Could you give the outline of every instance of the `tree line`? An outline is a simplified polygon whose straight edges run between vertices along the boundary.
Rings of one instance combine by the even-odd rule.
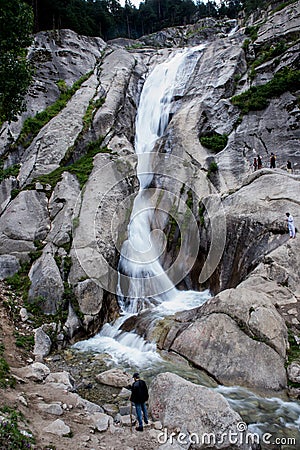
[[[25,96],[31,81],[32,70],[26,56],[28,47],[32,42],[33,34],[39,31],[68,28],[80,34],[100,37],[107,40],[119,37],[131,38],[135,39],[143,35],[149,34],[167,27],[182,25],[195,22],[200,18],[209,17],[224,17],[235,18],[242,9],[249,13],[258,7],[266,5],[266,2],[275,0],[222,0],[218,4],[213,0],[209,0],[205,3],[201,0],[194,1],[190,0],[144,0],[137,9],[129,0],[125,0],[125,5],[121,6],[118,0],[0,0],[0,128],[4,121],[14,121],[25,108]]]
[[[144,0],[137,9],[129,0],[125,0],[125,5],[121,6],[119,0],[23,0],[34,9],[34,32],[43,30],[69,28],[80,34],[91,36],[97,36],[107,40],[118,37],[135,38],[155,32],[167,27],[182,25],[194,22],[203,17],[221,17],[235,18],[242,9],[252,10],[266,2],[266,0],[222,0],[219,4],[212,0],[205,2],[197,0],[196,4],[193,0]]]

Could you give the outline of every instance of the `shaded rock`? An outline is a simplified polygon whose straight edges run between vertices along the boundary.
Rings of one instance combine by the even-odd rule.
[[[43,429],[43,431],[46,433],[50,433],[59,436],[67,436],[71,431],[70,427],[64,423],[65,422],[60,419],[57,419],[48,426]]]
[[[34,301],[37,299],[41,299],[40,306],[43,312],[47,314],[56,314],[58,306],[61,306],[63,300],[64,287],[60,272],[54,259],[51,253],[44,251],[41,257],[34,262],[29,272],[29,277],[31,281],[28,297],[29,302]]]
[[[244,333],[234,320],[224,313],[213,313],[199,319],[183,331],[173,342],[171,349],[186,358],[198,367],[203,369],[220,383],[230,385],[238,384],[251,387],[279,390],[286,388],[286,373],[284,365],[284,359],[277,354],[272,348],[261,342],[252,339]]]
[[[150,386],[150,390],[149,405],[151,413],[155,420],[160,420],[163,426],[167,428],[168,433],[174,432],[178,433],[179,430],[187,436],[196,433],[200,438],[200,443],[192,445],[196,449],[206,448],[206,444],[201,443],[201,438],[207,434],[212,433],[218,441],[218,448],[231,449],[239,448],[243,449],[252,448],[248,445],[242,444],[232,444],[229,440],[228,432],[235,433],[239,436],[242,434],[237,427],[242,420],[238,413],[232,410],[227,401],[224,397],[210,389],[197,385],[183,379],[177,375],[169,373],[163,373],[155,377]],[[191,409],[191,399],[193,399],[193,405]],[[225,439],[221,441],[221,434]]]
[[[33,351],[34,355],[39,356],[43,358],[47,356],[50,353],[52,344],[51,340],[48,334],[46,334],[44,330],[42,328],[38,328],[35,332],[35,337],[34,335],[35,342]]]
[[[60,404],[58,403],[54,403],[48,404],[40,403],[39,402],[38,407],[42,412],[46,412],[45,413],[59,416],[63,414],[63,410]]]
[[[120,369],[111,369],[104,372],[103,372],[96,376],[97,381],[103,384],[104,384],[115,387],[124,387],[130,385],[132,381],[132,377],[125,372]]]
[[[113,416],[117,413],[119,409],[117,405],[113,404],[103,404],[102,407],[105,413],[106,413],[111,416]],[[120,414],[122,414],[121,411]]]
[[[15,256],[11,255],[1,255],[0,258],[0,280],[3,280],[14,275],[16,273],[17,273],[20,268],[20,265],[19,261]]]
[[[69,243],[71,238],[73,225],[72,221],[76,205],[80,191],[79,183],[76,177],[68,172],[64,172],[62,176],[62,181],[57,184],[53,192],[49,201],[49,209],[52,222],[51,229],[47,237],[47,241],[59,246]]]
[[[7,254],[16,255],[36,250],[33,241],[38,240],[43,240],[46,236],[50,227],[50,222],[47,207],[47,198],[45,194],[31,190],[26,190],[19,193],[17,197],[12,200],[0,218],[0,255]]]
[[[69,303],[68,310],[68,316],[64,326],[64,330],[67,334],[70,340],[71,339],[80,331],[81,327],[81,323],[74,310],[71,304],[72,303]]]
[[[102,305],[103,297],[103,290],[100,285],[91,280],[92,279],[88,279],[78,283],[74,291],[76,298],[77,298],[80,309],[83,314],[91,315],[95,315],[99,313],[101,309]]]

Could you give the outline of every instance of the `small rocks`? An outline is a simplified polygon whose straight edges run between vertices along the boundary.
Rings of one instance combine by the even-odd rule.
[[[97,430],[101,432],[105,431],[108,429],[110,420],[111,420],[110,416],[104,413],[95,413],[91,415],[91,420]]]
[[[300,364],[293,362],[288,366],[287,371],[289,380],[295,383],[300,383]]]
[[[39,406],[38,407],[42,412],[46,412],[45,413],[59,416],[63,414],[63,409],[60,404],[56,403],[47,404],[41,403],[37,405]]]
[[[43,431],[46,433],[50,433],[59,436],[66,436],[70,434],[71,430],[69,426],[64,423],[65,422],[60,419],[57,419],[48,426],[43,429]]]

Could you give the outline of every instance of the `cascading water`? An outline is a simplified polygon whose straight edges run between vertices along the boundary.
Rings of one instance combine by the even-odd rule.
[[[112,324],[105,324],[99,334],[88,340],[76,344],[76,348],[100,352],[104,351],[110,354],[115,363],[126,364],[130,366],[141,367],[149,366],[150,361],[154,362],[160,360],[155,344],[147,342],[135,333],[131,333],[120,331],[120,327],[131,315],[136,314],[143,309],[151,307],[153,316],[157,318],[183,310],[193,308],[202,304],[209,298],[208,290],[202,293],[191,291],[182,292],[177,290],[161,266],[159,259],[161,248],[152,236],[152,225],[155,207],[150,187],[154,174],[151,167],[152,159],[152,152],[158,139],[163,135],[169,122],[174,93],[182,93],[204,47],[202,45],[191,49],[187,49],[176,52],[165,62],[155,67],[146,80],[142,92],[136,120],[136,132],[135,147],[138,158],[137,171],[140,187],[138,194],[135,199],[128,228],[128,239],[123,243],[119,265],[119,284],[117,289],[119,303],[121,310],[121,317]]]

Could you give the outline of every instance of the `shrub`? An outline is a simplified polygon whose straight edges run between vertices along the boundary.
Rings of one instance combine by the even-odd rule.
[[[214,161],[213,160],[210,164],[207,174],[207,177],[210,178],[211,178],[212,174],[216,173],[217,171],[218,173],[218,166],[216,162]]]
[[[5,415],[6,419],[2,420],[0,424],[0,448],[8,450],[18,450],[33,449],[34,439],[29,431],[22,431],[19,429],[18,420],[24,419],[23,418],[22,414],[8,407],[1,407],[1,413]]]
[[[287,68],[284,68],[276,73],[272,80],[265,84],[260,86],[254,86],[245,92],[237,96],[232,97],[231,101],[235,105],[241,108],[242,112],[245,114],[252,110],[252,111],[265,109],[268,105],[271,98],[275,98],[288,91],[295,91],[300,89],[300,71]]]
[[[200,137],[200,141],[203,146],[215,152],[219,152],[225,148],[227,144],[228,138],[227,134],[220,135],[219,133],[213,133],[213,134],[206,136],[204,136]]]

